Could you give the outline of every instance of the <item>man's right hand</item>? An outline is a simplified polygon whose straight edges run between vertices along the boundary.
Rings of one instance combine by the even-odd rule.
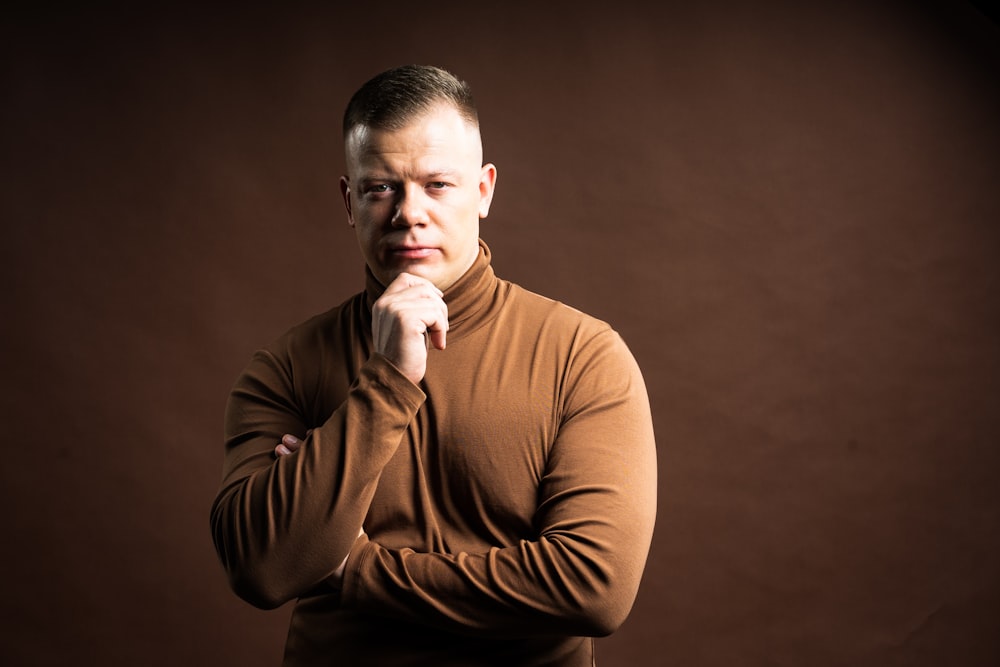
[[[428,342],[439,350],[445,349],[446,333],[448,329],[447,307],[443,299],[443,293],[428,280],[408,273],[401,273],[387,288],[373,306],[373,339],[375,351],[386,357],[413,383],[417,384],[423,379],[426,369]]]

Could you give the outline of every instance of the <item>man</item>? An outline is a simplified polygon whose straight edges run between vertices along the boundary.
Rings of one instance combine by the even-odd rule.
[[[285,650],[285,665],[592,665],[594,636],[608,635],[623,622],[633,603],[651,539],[655,509],[655,453],[648,403],[640,372],[622,340],[608,325],[494,276],[488,247],[479,240],[479,223],[489,212],[498,170],[483,159],[476,111],[467,85],[438,68],[407,66],[385,72],[365,84],[353,97],[343,119],[347,172],[339,184],[367,269],[366,291],[293,329],[254,357],[234,387],[227,409],[224,478],[211,512],[214,542],[236,593],[262,609],[296,600]]]

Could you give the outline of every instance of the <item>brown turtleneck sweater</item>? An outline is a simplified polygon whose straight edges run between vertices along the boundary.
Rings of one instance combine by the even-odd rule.
[[[255,355],[233,389],[226,413],[224,475],[211,515],[214,543],[238,595],[267,609],[297,598],[286,647],[285,665],[592,665],[593,637],[611,633],[624,621],[634,600],[650,542],[655,514],[656,464],[648,402],[640,372],[621,338],[602,322],[495,277],[483,243],[478,261],[445,295],[450,317],[446,351],[430,350],[425,378],[418,387],[407,380],[387,359],[371,351],[371,305],[384,289],[369,273],[366,291],[297,327]],[[314,428],[297,453],[275,460],[272,449],[285,432],[303,437]],[[350,551],[341,591],[328,584],[331,573]]]

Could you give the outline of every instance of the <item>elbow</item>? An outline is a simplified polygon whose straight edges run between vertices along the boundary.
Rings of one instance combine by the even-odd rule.
[[[282,584],[281,578],[269,574],[276,569],[267,565],[264,559],[238,558],[227,558],[226,552],[220,548],[219,555],[228,577],[229,586],[238,597],[255,607],[264,610],[276,609],[296,596]]]
[[[563,561],[562,576],[553,579],[561,582],[561,588],[564,594],[562,608],[569,626],[564,629],[574,636],[605,637],[614,633],[623,625],[630,613],[637,595],[643,565],[617,556],[610,550],[603,550],[597,555],[591,551],[566,549],[568,557]]]
[[[578,620],[581,626],[580,636],[599,637],[606,637],[618,630],[627,618],[631,609],[631,601],[626,605],[609,598],[596,598],[582,609]]]
[[[229,584],[234,593],[244,601],[261,610],[274,610],[295,597],[286,591],[282,591],[265,578],[253,575],[247,572],[229,569]]]
[[[604,618],[598,618],[592,623],[591,628],[585,636],[600,638],[607,637],[617,631],[623,621],[616,621]]]
[[[590,582],[575,589],[571,597],[563,600],[558,613],[561,619],[560,633],[574,636],[591,637],[606,637],[617,631],[627,618],[631,610],[634,594],[625,587],[620,587],[607,583],[597,586]]]
[[[580,581],[575,598],[575,623],[578,627],[577,636],[606,637],[614,633],[624,624],[630,613],[638,592],[638,578],[631,568],[599,568],[592,571],[585,581]]]
[[[252,541],[238,528],[226,523],[224,512],[217,509],[212,517],[213,542],[220,561],[228,577],[229,586],[238,597],[255,607],[265,610],[275,609],[296,596],[288,589],[287,584],[282,585],[282,579],[273,559],[264,549],[252,548]]]

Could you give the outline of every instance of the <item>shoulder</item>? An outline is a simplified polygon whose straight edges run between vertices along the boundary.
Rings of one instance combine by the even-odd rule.
[[[322,374],[336,368],[345,368],[351,364],[351,350],[356,341],[357,321],[365,302],[363,293],[349,298],[340,304],[293,326],[255,351],[243,373],[243,379],[256,380],[263,384],[288,386],[304,383],[312,385],[319,381]]]
[[[570,335],[577,339],[582,340],[606,336],[617,336],[610,324],[567,304],[528,290],[514,283],[509,283],[509,317],[524,321],[530,326],[538,326],[539,330],[561,335]]]
[[[334,308],[314,316],[292,327],[268,344],[257,349],[236,381],[231,398],[235,405],[262,402],[272,405],[281,405],[296,412],[304,422],[312,424],[325,409],[328,402],[336,400],[340,395],[330,394],[348,385],[360,366],[356,332],[358,312],[365,305],[364,294],[350,298]]]
[[[495,324],[502,332],[511,350],[521,353],[529,351],[536,356],[541,354],[552,363],[564,367],[570,374],[591,373],[600,368],[602,373],[611,370],[616,373],[624,366],[631,368],[635,364],[633,356],[619,333],[607,322],[564,303],[531,291],[513,283],[508,283],[508,294],[503,316]]]
[[[349,339],[363,313],[365,306],[365,293],[359,293],[330,309],[291,327],[266,347],[267,351],[279,357],[296,357],[303,354],[314,353],[319,354],[333,343]]]
[[[632,353],[619,333],[607,322],[566,304],[538,294],[512,284],[510,296],[511,312],[516,315],[516,323],[513,327],[521,332],[521,341],[533,348],[535,365],[557,368],[558,376],[555,380],[562,402],[561,414],[567,419],[590,408],[634,400],[638,410],[647,401],[641,372]],[[517,343],[512,340],[510,349],[523,352],[515,347]]]

